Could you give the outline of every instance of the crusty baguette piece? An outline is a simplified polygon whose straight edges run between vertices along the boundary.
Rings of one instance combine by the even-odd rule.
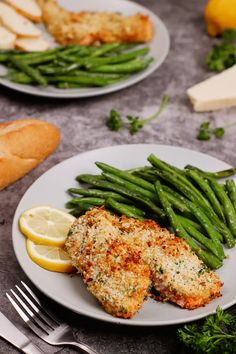
[[[42,11],[38,4],[37,4],[35,0],[5,0],[5,2],[6,2],[11,6],[18,12],[27,18],[35,22],[41,22],[42,20]]]
[[[19,179],[30,171],[40,163],[56,149],[60,141],[60,132],[58,128],[49,123],[35,119],[21,119],[8,122],[0,123],[0,190]]]
[[[16,37],[16,35],[0,25],[0,49],[10,49],[14,48]]]
[[[18,13],[11,7],[4,3],[0,2],[0,19],[4,26],[14,33],[19,36],[32,37],[38,37],[41,35],[41,31],[29,20]]]
[[[43,51],[48,49],[50,45],[50,43],[44,39],[40,37],[38,38],[27,38],[24,37],[16,39],[15,43],[15,47],[18,49],[25,51]]]

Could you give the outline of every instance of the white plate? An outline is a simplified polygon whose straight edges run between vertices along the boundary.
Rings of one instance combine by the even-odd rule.
[[[214,312],[218,305],[225,309],[236,303],[236,279],[235,275],[236,249],[225,251],[229,256],[224,265],[218,272],[224,284],[222,291],[223,297],[214,300],[205,307],[191,311],[182,309],[172,304],[166,303],[159,303],[151,299],[147,300],[142,308],[134,318],[128,320],[115,318],[105,312],[87,290],[79,276],[72,277],[68,275],[47,271],[37,265],[28,257],[25,246],[25,240],[18,228],[18,220],[21,213],[28,208],[42,204],[47,204],[64,209],[65,202],[70,198],[66,192],[69,187],[78,186],[75,177],[80,173],[98,173],[94,161],[102,161],[124,169],[147,165],[147,156],[152,152],[162,159],[179,167],[184,167],[188,162],[205,170],[214,171],[229,168],[228,164],[204,154],[183,148],[159,145],[138,144],[140,145],[126,145],[110,147],[87,152],[68,159],[52,168],[40,177],[27,191],[18,205],[14,218],[13,227],[13,243],[16,256],[23,270],[33,283],[44,293],[57,302],[74,311],[101,320],[128,325],[166,325],[186,322],[198,319]]]
[[[148,76],[162,64],[168,54],[170,41],[168,32],[164,24],[153,12],[142,6],[133,2],[124,0],[88,0],[84,1],[66,0],[59,0],[59,4],[69,10],[77,12],[84,11],[94,11],[119,12],[125,15],[133,15],[139,12],[149,15],[154,27],[154,37],[149,45],[150,47],[150,52],[148,55],[152,56],[154,60],[147,69],[130,77],[128,79],[116,84],[105,87],[93,88],[67,89],[58,89],[51,86],[44,88],[28,85],[17,84],[5,79],[0,79],[0,84],[12,89],[22,92],[38,96],[61,98],[89,97],[114,92],[132,85],[142,80]]]

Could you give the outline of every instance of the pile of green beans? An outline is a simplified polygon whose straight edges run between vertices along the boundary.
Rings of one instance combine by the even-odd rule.
[[[38,85],[44,87],[52,85],[60,89],[88,87],[101,87],[113,84],[126,78],[147,68],[154,58],[148,57],[149,47],[142,47],[132,44],[124,44],[114,43],[112,44],[104,44],[99,46],[85,46],[77,45],[61,46],[41,52],[22,52],[15,50],[0,50],[0,64],[6,65],[8,69],[7,74],[2,77],[18,84]]]
[[[86,183],[86,188],[71,188],[67,191],[73,198],[66,203],[66,207],[77,217],[96,206],[103,206],[112,212],[142,220],[150,218],[160,223],[160,225],[174,230],[177,235],[185,240],[190,247],[209,268],[216,269],[222,266],[225,256],[223,244],[229,248],[235,247],[236,229],[236,186],[234,180],[229,177],[236,173],[236,169],[230,169],[213,173],[203,171],[196,167],[188,165],[182,170],[159,159],[152,153],[147,159],[151,165],[125,171],[101,162],[96,162],[96,166],[101,170],[101,175],[82,174],[75,178],[80,183]],[[228,177],[224,184],[219,183],[218,179]]]

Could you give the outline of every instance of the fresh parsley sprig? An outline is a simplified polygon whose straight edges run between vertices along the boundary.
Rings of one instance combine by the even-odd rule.
[[[127,121],[124,121],[116,110],[112,109],[110,112],[109,116],[106,123],[107,127],[112,131],[117,131],[123,127],[127,127],[128,128],[131,135],[132,135],[136,134],[139,130],[143,128],[143,126],[156,118],[160,116],[161,112],[163,111],[167,104],[169,100],[169,96],[165,95],[162,100],[161,104],[157,112],[156,112],[151,116],[147,118],[143,119],[142,120],[139,116],[135,116],[127,115],[126,117]]]
[[[228,29],[223,32],[222,37],[222,41],[220,44],[213,46],[212,50],[210,52],[207,56],[206,62],[210,70],[217,71],[221,71],[230,67],[236,64],[236,49],[235,45],[236,37],[236,30],[234,29]]]
[[[226,129],[234,125],[236,125],[236,122],[233,122],[229,124],[222,126],[214,128],[211,128],[210,126],[210,122],[208,121],[202,122],[198,130],[197,137],[198,140],[210,140],[213,135],[218,139],[221,139],[225,133],[225,129]]]
[[[193,350],[198,353],[219,354],[235,354],[236,344],[236,318],[218,307],[215,315],[211,315],[205,319],[202,325],[193,324],[187,325],[177,331],[177,334],[179,338],[185,345]]]

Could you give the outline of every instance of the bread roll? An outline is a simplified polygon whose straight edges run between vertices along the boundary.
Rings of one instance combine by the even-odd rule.
[[[11,6],[18,12],[29,19],[35,22],[41,22],[42,20],[42,11],[38,4],[37,4],[35,0],[5,0],[5,2],[6,2]]]
[[[58,128],[51,124],[46,122],[34,119],[22,119],[8,122],[0,123],[0,190],[19,179],[30,171],[40,163],[56,149],[60,141],[60,132]]]

